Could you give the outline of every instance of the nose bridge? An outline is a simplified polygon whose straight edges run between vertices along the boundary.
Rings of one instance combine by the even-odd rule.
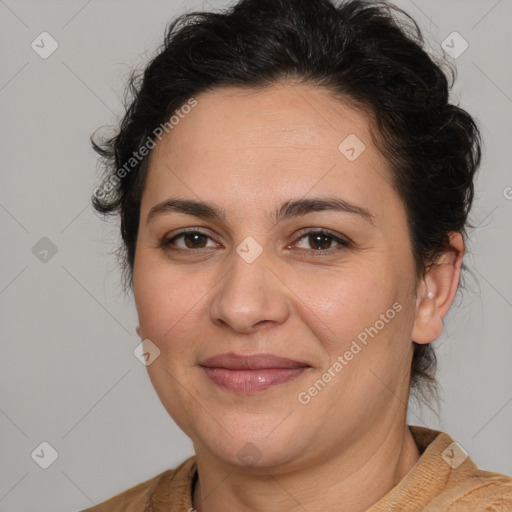
[[[210,315],[213,322],[217,323],[222,322],[229,325],[235,330],[243,332],[251,332],[255,325],[268,321],[280,323],[284,321],[288,314],[288,300],[280,282],[271,270],[272,258],[255,240],[248,237],[238,246],[229,259],[229,267],[215,294],[210,307]]]

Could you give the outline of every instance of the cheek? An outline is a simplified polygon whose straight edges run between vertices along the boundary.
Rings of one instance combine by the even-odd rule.
[[[134,268],[134,295],[140,326],[145,337],[154,340],[163,340],[166,334],[172,332],[173,326],[185,315],[187,308],[187,295],[184,291],[184,283],[181,283],[177,272],[171,272],[171,267],[163,265],[146,248],[140,248],[137,253]],[[192,283],[188,283],[190,289]],[[189,291],[188,298],[191,295]]]
[[[204,269],[200,270],[200,265],[190,266],[171,264],[151,250],[142,248],[137,255],[134,270],[134,296],[140,325],[144,337],[152,340],[159,348],[170,365],[174,366],[179,359],[183,362],[192,361],[198,343],[191,343],[191,339],[200,340],[206,337],[207,333],[200,334],[208,324],[207,313],[211,295],[221,284],[216,273]]]
[[[337,404],[340,411],[362,402],[372,404],[373,411],[380,411],[384,402],[390,398],[389,388],[395,389],[408,368],[407,356],[409,351],[411,323],[410,306],[397,283],[383,273],[368,270],[353,274],[349,272],[340,278],[322,281],[324,294],[317,288],[309,294],[303,313],[315,338],[321,343],[324,353],[320,378],[326,382],[334,382],[323,395],[323,403],[316,404],[319,409]],[[354,413],[364,416],[363,412]]]
[[[300,276],[295,288],[302,290],[296,294],[303,299],[303,307],[298,300],[297,305],[301,308],[303,318],[308,318],[309,324],[317,338],[321,340],[331,359],[348,349],[352,341],[362,333],[362,339],[366,329],[379,322],[378,327],[382,327],[380,316],[391,310],[385,319],[396,314],[392,307],[398,296],[396,285],[386,278],[386,274],[379,270],[378,264],[371,267],[360,266],[356,272],[354,268],[337,268],[331,273],[321,275],[317,273],[308,279]],[[388,324],[381,331],[388,330]]]

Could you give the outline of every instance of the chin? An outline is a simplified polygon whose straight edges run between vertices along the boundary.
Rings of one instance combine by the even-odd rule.
[[[213,420],[201,423],[195,423],[194,432],[187,433],[194,441],[195,450],[207,450],[217,458],[226,464],[239,467],[267,469],[278,467],[292,467],[308,450],[307,446],[309,442],[303,427],[291,425],[282,419],[287,415],[282,415],[278,418],[271,417],[263,418],[252,415],[248,418],[239,414],[230,421],[226,417],[221,427]]]

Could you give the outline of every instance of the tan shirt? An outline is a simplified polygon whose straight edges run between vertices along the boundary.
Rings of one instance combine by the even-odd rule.
[[[501,474],[479,470],[472,460],[447,434],[417,426],[409,426],[422,456],[402,480],[366,512],[412,512],[416,511],[441,512],[512,512],[512,478]],[[188,459],[175,469],[170,469],[117,495],[98,505],[80,512],[193,512],[192,503],[193,490],[197,477],[197,466],[195,456]]]

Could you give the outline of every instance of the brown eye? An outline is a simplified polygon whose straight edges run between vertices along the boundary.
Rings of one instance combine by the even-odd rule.
[[[197,248],[201,248],[205,246],[208,237],[200,233],[191,233],[183,235],[182,236],[187,247],[192,249]]]
[[[304,234],[300,237],[298,242],[294,245],[295,247],[304,248],[309,252],[321,253],[339,249],[350,246],[349,242],[327,231],[311,231]],[[302,247],[299,245],[304,243],[309,245],[310,248],[306,247]],[[333,242],[336,244],[333,247]]]
[[[329,249],[331,244],[333,240],[329,235],[319,234],[313,234],[308,236],[308,240],[313,249],[318,249],[324,250]]]
[[[185,231],[165,241],[164,246],[169,249],[174,250],[180,250],[185,251],[189,250],[202,249],[207,247],[208,240],[213,240],[207,235],[199,231]],[[217,246],[214,242],[213,248]],[[177,242],[182,239],[182,242]]]

